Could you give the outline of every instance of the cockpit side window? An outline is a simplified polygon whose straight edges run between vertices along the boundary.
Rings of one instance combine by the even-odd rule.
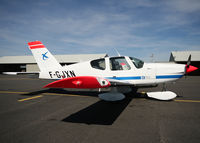
[[[96,69],[105,70],[106,66],[105,65],[105,59],[99,59],[91,61],[91,63],[90,63],[92,67]]]
[[[145,63],[141,60],[133,57],[130,57],[131,61],[132,61],[136,68],[142,68],[144,64]]]
[[[127,62],[125,58],[126,57],[113,57],[115,58],[110,58],[110,69],[113,70],[130,70],[131,69],[129,64]]]

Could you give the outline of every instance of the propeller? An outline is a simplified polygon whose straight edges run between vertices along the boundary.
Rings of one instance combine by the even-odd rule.
[[[198,69],[198,68],[190,65],[191,63],[191,53],[188,58],[187,63],[185,67],[185,75],[189,75],[187,74],[193,71]]]
[[[187,61],[186,68],[190,68],[189,67],[191,63],[191,54],[190,54]]]

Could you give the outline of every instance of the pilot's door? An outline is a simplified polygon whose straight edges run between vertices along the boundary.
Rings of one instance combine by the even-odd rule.
[[[130,74],[130,70],[131,68],[127,61],[125,57],[113,57],[109,59],[109,65],[110,69],[109,69],[112,76],[111,78],[113,79],[122,80],[126,80],[125,74],[126,76]]]

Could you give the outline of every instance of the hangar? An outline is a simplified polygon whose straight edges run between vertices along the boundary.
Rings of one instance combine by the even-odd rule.
[[[39,71],[39,69],[35,60],[33,56],[2,56],[4,57],[0,57],[0,73],[5,72],[35,72]],[[74,63],[86,61],[95,59],[99,58],[103,58],[109,55],[105,54],[77,54],[75,55],[54,55],[57,60],[61,65],[65,65],[74,64]]]
[[[170,57],[169,61],[172,62],[183,64],[186,64],[188,59],[189,55],[191,55],[191,65],[192,65],[198,68],[199,69],[191,73],[191,75],[200,75],[200,51],[172,51]]]

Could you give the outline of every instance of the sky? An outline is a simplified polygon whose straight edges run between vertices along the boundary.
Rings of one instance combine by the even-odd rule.
[[[200,50],[200,0],[33,0],[0,0],[0,56],[15,56],[32,55],[27,44],[28,42],[38,40],[44,44],[52,54],[97,54],[106,53],[111,56],[117,56],[116,48],[121,55],[136,57],[148,62],[152,60],[152,53],[154,61],[168,61],[170,56],[171,51],[178,51],[191,50],[193,51]]]

